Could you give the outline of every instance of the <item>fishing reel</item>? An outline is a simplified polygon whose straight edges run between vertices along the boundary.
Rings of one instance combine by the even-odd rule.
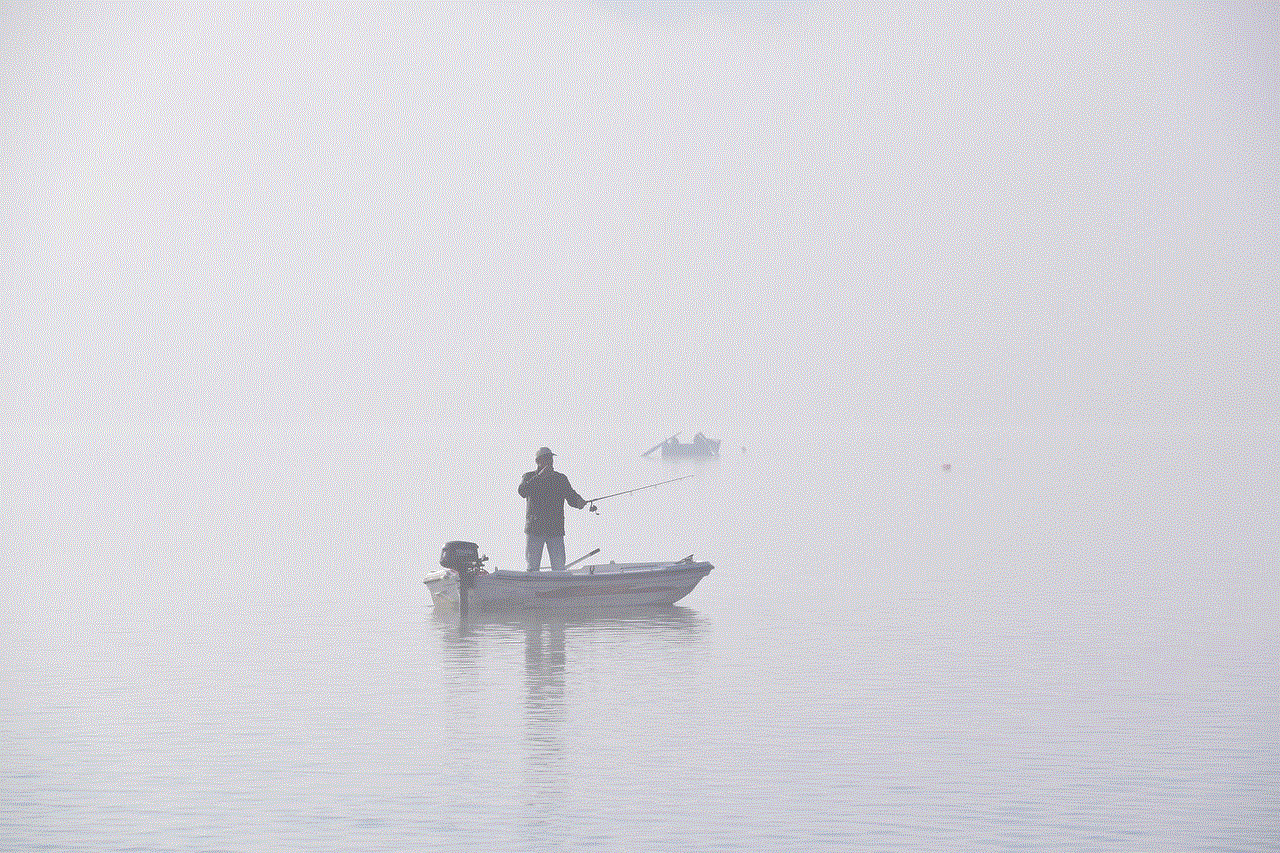
[[[596,505],[594,502],[589,504],[588,509],[589,512],[598,514],[598,510]]]

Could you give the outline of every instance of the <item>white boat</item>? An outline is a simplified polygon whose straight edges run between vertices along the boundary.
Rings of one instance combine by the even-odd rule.
[[[708,562],[695,561],[690,556],[677,561],[588,565],[559,571],[526,571],[462,569],[464,576],[469,577],[468,607],[486,610],[568,610],[670,605],[685,597],[714,567]],[[428,574],[424,580],[436,606],[459,607],[459,570],[443,568]]]

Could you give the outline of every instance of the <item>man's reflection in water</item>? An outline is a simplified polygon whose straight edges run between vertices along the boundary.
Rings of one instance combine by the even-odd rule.
[[[706,620],[690,608],[667,606],[630,609],[620,614],[605,612],[568,616],[479,612],[460,620],[457,614],[438,613],[436,620],[444,629],[445,647],[452,651],[454,674],[466,676],[450,686],[450,694],[464,706],[473,705],[489,668],[506,666],[511,644],[523,640],[524,670],[524,824],[531,850],[546,844],[547,832],[563,825],[570,811],[566,795],[577,787],[567,777],[567,762],[587,766],[591,756],[572,756],[566,744],[567,711],[573,696],[571,647],[589,649],[603,641],[615,646],[621,645],[639,661],[662,657],[674,646],[698,641],[706,626]]]
[[[524,622],[525,688],[524,704],[526,765],[525,778],[527,825],[536,839],[537,830],[556,818],[563,805],[566,786],[564,766],[565,684],[566,651],[565,644],[566,622],[555,619],[536,619]]]
[[[525,706],[530,719],[542,719],[562,708],[564,699],[564,672],[566,659],[565,644],[565,621],[531,621],[524,624],[525,656],[525,679],[526,687]]]
[[[557,618],[552,616],[532,617],[518,621],[524,636],[525,673],[526,827],[531,850],[547,841],[547,830],[562,826],[572,810],[566,794],[578,787],[568,776],[590,766],[590,756],[572,755],[566,745],[568,705],[573,696],[571,647],[590,650],[603,638],[626,646],[642,657],[661,656],[672,643],[688,643],[700,636],[705,620],[689,608],[667,606],[629,610],[621,615],[607,612]],[[578,708],[580,714],[590,711]]]

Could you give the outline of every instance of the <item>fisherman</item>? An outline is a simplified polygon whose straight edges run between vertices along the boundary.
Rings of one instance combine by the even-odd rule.
[[[539,571],[544,545],[553,571],[563,571],[565,566],[564,533],[564,502],[579,510],[588,504],[573,488],[564,474],[553,469],[554,453],[546,447],[540,447],[535,455],[536,471],[524,473],[517,492],[527,499],[525,534],[527,538],[526,554],[528,571]]]

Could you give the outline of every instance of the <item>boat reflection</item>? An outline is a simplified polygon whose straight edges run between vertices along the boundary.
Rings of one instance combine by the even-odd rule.
[[[701,633],[707,620],[694,609],[678,605],[655,605],[618,608],[596,608],[575,613],[510,610],[506,611],[473,611],[463,617],[455,610],[447,608],[432,608],[432,621],[441,626],[446,645],[466,641],[467,637],[484,636],[496,638],[518,630],[528,632],[558,626],[588,634],[626,630],[651,638],[689,639]]]
[[[479,611],[464,617],[449,609],[433,610],[432,621],[441,628],[443,652],[450,659],[443,671],[454,674],[445,690],[467,705],[475,701],[480,683],[495,678],[522,649],[524,788],[531,843],[537,840],[537,831],[570,806],[564,798],[574,787],[568,783],[566,736],[578,715],[590,715],[594,689],[598,689],[599,675],[593,673],[603,656],[662,658],[673,646],[698,642],[708,628],[708,620],[691,608],[669,605],[555,615]]]

